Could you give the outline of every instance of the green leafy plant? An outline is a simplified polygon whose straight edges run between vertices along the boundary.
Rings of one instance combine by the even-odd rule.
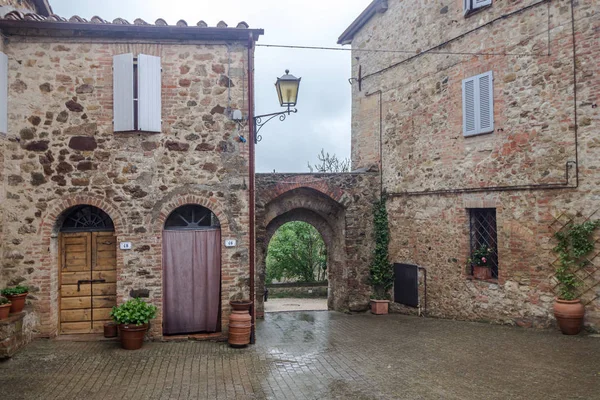
[[[6,288],[0,291],[0,294],[4,296],[14,296],[23,294],[28,293],[29,289],[27,286],[23,286],[19,285],[18,286]]]
[[[472,252],[471,257],[467,260],[468,266],[490,267],[490,260],[493,253],[495,250],[484,245],[477,249]]]
[[[370,282],[373,288],[373,293],[372,298],[379,300],[389,300],[390,296],[389,291],[393,285],[394,276],[393,267],[389,260],[388,248],[389,244],[389,236],[388,215],[386,206],[387,200],[386,196],[382,195],[381,199],[375,203],[373,211],[374,217],[375,246],[372,263],[370,267]]]
[[[327,276],[327,251],[326,246],[319,232],[311,225],[305,222],[293,221],[282,225],[275,233],[268,246],[266,262],[266,283],[270,284],[275,280],[280,281],[285,280],[307,282],[324,281]]]
[[[111,318],[118,324],[135,325],[139,326],[147,323],[156,316],[156,306],[146,303],[139,298],[134,298],[118,306],[114,306],[110,314]]]
[[[589,263],[586,257],[594,248],[594,240],[592,236],[593,232],[600,226],[600,221],[587,221],[581,224],[572,224],[568,225],[563,229],[555,233],[554,237],[558,242],[557,246],[552,250],[557,253],[559,262],[556,268],[555,276],[559,283],[558,288],[558,298],[565,300],[573,300],[577,298],[579,294],[577,289],[582,285],[576,275],[577,271]]]
[[[0,305],[2,305],[11,304],[10,300],[6,299],[8,298],[0,297]]]

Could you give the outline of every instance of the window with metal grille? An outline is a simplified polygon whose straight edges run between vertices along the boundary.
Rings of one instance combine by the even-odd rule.
[[[484,246],[488,248],[492,249],[489,259],[489,264],[491,267],[492,278],[498,278],[498,251],[496,213],[496,209],[490,208],[478,208],[476,209],[469,209],[470,221],[470,245],[471,253],[476,250]],[[472,266],[470,273],[473,274]]]

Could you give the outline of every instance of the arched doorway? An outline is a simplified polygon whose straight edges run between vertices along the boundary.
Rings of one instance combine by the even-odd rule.
[[[59,221],[59,245],[60,329],[60,334],[82,334],[102,332],[104,324],[110,320],[110,311],[116,303],[116,240],[113,221],[105,212],[98,208],[88,205],[79,205],[66,210]]]
[[[221,260],[221,237],[220,224],[215,214],[208,209],[199,205],[185,205],[174,210],[166,220],[163,233],[163,335],[169,335],[218,332],[221,328],[220,324]]]
[[[265,313],[288,311],[320,311],[328,309],[328,279],[327,275],[328,255],[327,246],[320,231],[308,222],[291,220],[278,227],[267,245],[267,252],[265,262],[265,277],[264,308]]]

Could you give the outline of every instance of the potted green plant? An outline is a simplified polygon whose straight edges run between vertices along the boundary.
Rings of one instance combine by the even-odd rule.
[[[587,221],[581,224],[571,224],[554,234],[555,238],[558,242],[557,246],[553,249],[558,256],[558,263],[556,264],[555,277],[558,282],[558,293],[553,307],[555,317],[563,334],[570,335],[577,335],[582,329],[585,310],[579,298],[579,288],[581,283],[576,274],[578,270],[586,266],[589,262],[586,257],[594,248],[594,240],[592,235],[596,228],[600,225],[600,221]]]
[[[494,250],[484,245],[477,249],[473,251],[470,257],[467,262],[472,268],[474,278],[481,280],[487,280],[492,278],[492,272],[490,263],[492,254]]]
[[[0,297],[0,320],[2,320],[8,318],[11,305],[11,301],[4,297]]]
[[[19,286],[4,288],[0,293],[1,295],[5,297],[11,302],[10,313],[18,313],[22,311],[25,305],[25,301],[28,294],[29,288],[26,286],[17,285]]]
[[[145,333],[148,329],[150,320],[156,317],[156,306],[146,303],[139,298],[134,298],[118,306],[114,306],[110,314],[111,317],[119,327],[122,348],[129,350],[136,350],[142,347]]]
[[[371,297],[371,313],[378,315],[387,314],[389,309],[389,301],[390,297],[389,292],[393,285],[394,277],[393,267],[389,260],[388,248],[389,242],[389,234],[388,217],[386,205],[386,197],[384,194],[379,201],[374,204],[374,223],[375,245],[373,256],[373,261],[370,267],[370,280],[373,290]]]

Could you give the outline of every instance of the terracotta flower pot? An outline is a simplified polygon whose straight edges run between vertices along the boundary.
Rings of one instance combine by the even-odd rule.
[[[251,301],[231,301],[230,304],[233,310],[229,318],[229,330],[228,341],[231,347],[246,347],[250,342],[252,326],[252,319],[249,313],[252,303]]]
[[[0,320],[2,320],[8,318],[11,306],[11,303],[7,303],[9,304],[0,305]]]
[[[235,311],[249,311],[253,303],[251,301],[247,300],[242,300],[244,301],[230,301],[231,308]]]
[[[118,329],[116,324],[111,322],[104,324],[104,337],[107,338],[113,338],[118,336]]]
[[[143,344],[145,332],[148,330],[148,324],[138,325],[140,326],[134,325],[121,324],[119,327],[122,348],[128,350],[136,350],[141,348]]]
[[[473,275],[475,279],[482,280],[488,280],[492,278],[492,272],[491,267],[487,266],[473,266]]]
[[[22,293],[24,294],[14,295],[8,295],[4,296],[11,302],[10,312],[11,314],[16,313],[20,313],[24,309],[26,297],[27,297],[28,293]]]
[[[389,306],[389,300],[376,300],[372,299],[370,304],[371,306],[371,313],[372,313],[376,315],[383,315],[388,314]]]
[[[566,335],[578,335],[582,329],[585,310],[579,299],[573,300],[564,300],[556,298],[554,305],[554,314],[562,333]]]

